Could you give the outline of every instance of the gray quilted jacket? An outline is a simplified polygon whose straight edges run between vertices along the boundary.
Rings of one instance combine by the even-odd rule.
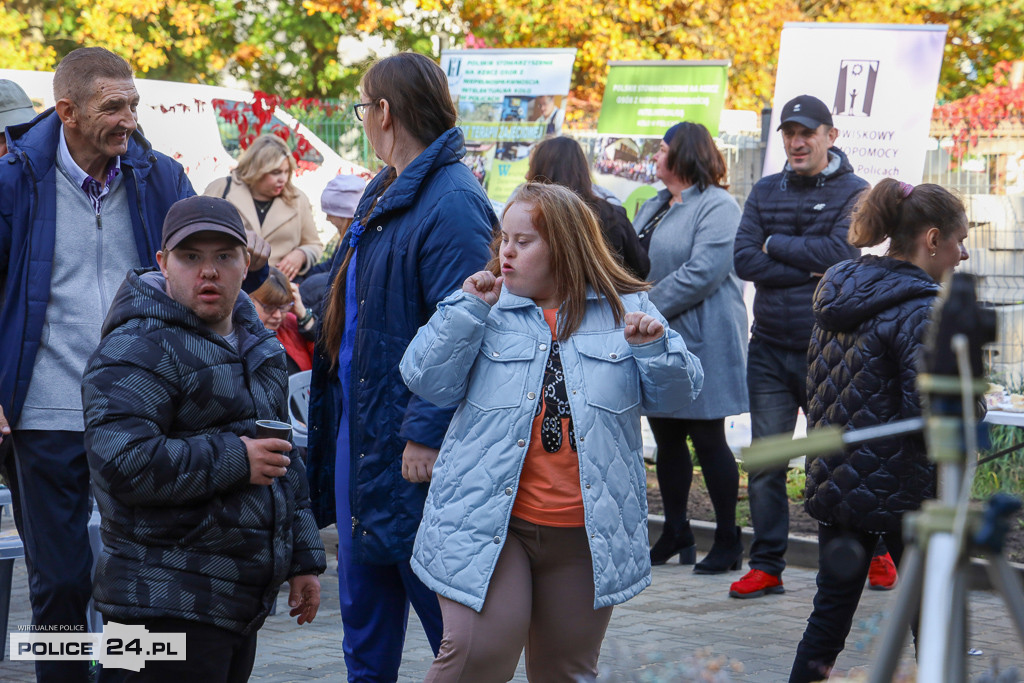
[[[413,392],[440,406],[459,404],[436,461],[411,561],[414,571],[431,590],[478,611],[482,609],[492,573],[506,538],[551,343],[551,331],[535,302],[504,290],[492,308],[477,297],[460,291],[442,301],[426,326],[420,329],[401,361],[402,376]],[[651,583],[647,524],[646,486],[640,427],[640,407],[664,409],[689,403],[699,393],[704,378],[699,359],[688,352],[681,337],[666,326],[668,336],[642,345],[628,345],[607,304],[591,293],[581,328],[561,345],[561,361],[577,442],[585,524],[592,554],[596,609],[628,600]],[[627,312],[639,310],[665,321],[644,293],[621,296]]]
[[[287,475],[268,487],[249,484],[249,462],[240,436],[255,436],[255,420],[284,418],[287,378],[283,350],[272,332],[264,328],[246,294],[240,294],[233,313],[238,348],[204,327],[192,311],[167,295],[160,272],[130,271],[114,300],[103,326],[101,343],[89,361],[83,381],[87,454],[102,521],[103,552],[97,563],[94,596],[99,611],[111,619],[175,618],[206,623],[243,634],[261,626],[283,581],[298,574],[320,574],[327,568],[324,549],[311,513],[303,462],[294,450]]]

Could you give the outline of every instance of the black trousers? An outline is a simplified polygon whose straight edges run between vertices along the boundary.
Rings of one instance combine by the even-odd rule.
[[[20,508],[18,523],[25,549],[33,624],[49,626],[59,625],[86,628],[86,611],[91,592],[92,555],[88,535],[88,521],[90,516],[89,473],[82,432],[15,430],[9,438],[13,441],[16,476],[11,482],[14,496]],[[35,666],[37,681],[41,683],[84,683],[88,676],[88,661],[38,661]]]
[[[137,672],[124,669],[102,669],[99,683],[244,683],[249,680],[253,667],[257,646],[257,631],[243,635],[207,624],[177,619],[152,619],[127,622],[144,626],[152,633],[186,633],[186,660],[147,661],[144,668]]]
[[[831,526],[819,525],[819,569],[816,580],[817,590],[813,603],[813,610],[798,648],[790,676],[790,683],[802,683],[826,679],[839,654],[844,648],[865,583],[876,544],[880,537],[874,534]],[[894,562],[898,565],[902,558],[904,546],[901,531],[882,535]]]

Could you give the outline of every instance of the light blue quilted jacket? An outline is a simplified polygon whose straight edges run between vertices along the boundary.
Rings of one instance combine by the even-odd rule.
[[[437,458],[411,561],[413,570],[431,590],[480,612],[492,574],[506,537],[551,342],[551,331],[536,303],[504,290],[493,308],[477,297],[460,291],[443,300],[430,320],[416,335],[400,363],[403,378],[413,392],[440,406],[459,404]],[[624,602],[651,584],[645,474],[642,462],[641,408],[684,405],[698,395],[704,379],[699,359],[688,352],[681,337],[666,326],[668,336],[639,346],[628,344],[608,305],[590,292],[583,324],[561,347],[561,358],[577,441],[586,530],[589,536],[595,586],[595,609]],[[627,312],[639,310],[665,321],[644,293],[622,296]]]

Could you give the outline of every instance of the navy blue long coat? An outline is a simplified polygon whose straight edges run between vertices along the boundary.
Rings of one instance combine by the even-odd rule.
[[[356,270],[357,327],[352,362],[352,392],[342,397],[341,384],[321,343],[317,345],[313,364],[310,401],[309,471],[312,508],[321,527],[335,523],[335,454],[342,400],[349,401],[351,470],[350,500],[353,520],[352,534],[356,560],[363,563],[390,564],[409,560],[428,485],[410,483],[401,476],[402,453],[408,440],[439,449],[455,409],[441,409],[410,393],[402,379],[398,364],[417,330],[429,320],[439,302],[461,286],[466,277],[484,268],[490,257],[490,244],[497,219],[481,186],[461,160],[465,152],[462,132],[454,127],[440,136],[403,171],[369,212],[391,169],[385,169],[368,185],[354,216],[366,228],[358,243]],[[329,280],[333,283],[347,248],[337,249]]]

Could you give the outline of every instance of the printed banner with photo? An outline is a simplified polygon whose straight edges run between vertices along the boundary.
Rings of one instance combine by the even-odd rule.
[[[576,48],[561,49],[504,49],[448,50],[442,52],[441,65],[448,77],[450,91],[458,111],[460,126],[465,133],[467,153],[463,160],[481,183],[491,200],[503,204],[516,187],[523,182],[528,167],[530,148],[545,137],[560,135],[565,113],[565,101],[569,91]]]
[[[718,135],[720,118],[726,96],[728,61],[629,61],[625,62],[611,62],[600,113],[594,165],[595,181],[615,194],[623,203],[631,217],[640,203],[655,193],[654,156],[667,129],[683,120],[703,124],[713,137]]]
[[[887,176],[916,185],[922,180],[931,114],[934,104],[947,28],[943,25],[884,25],[805,23],[786,23],[782,32],[771,125],[764,166],[765,175],[779,172],[787,161],[781,135],[776,133],[783,104],[801,94],[811,94],[830,106],[838,135],[835,145],[848,155],[856,174],[873,184]]]

